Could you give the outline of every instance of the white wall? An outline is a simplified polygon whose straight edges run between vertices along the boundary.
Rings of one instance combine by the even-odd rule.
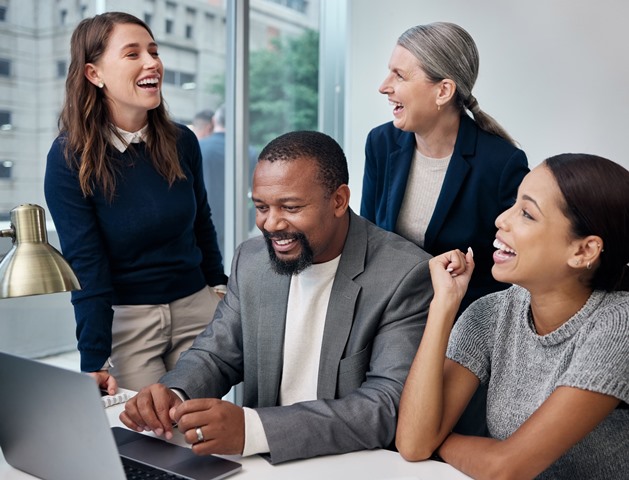
[[[615,0],[532,0],[527,2],[511,0],[348,0],[348,42],[346,72],[345,150],[350,162],[350,186],[353,193],[352,208],[358,209],[361,188],[365,138],[371,128],[393,118],[385,96],[376,90],[386,74],[389,57],[398,36],[410,26],[437,21],[451,21],[464,27],[476,41],[480,54],[480,74],[473,92],[482,109],[497,119],[520,144],[527,154],[531,166],[538,165],[545,157],[564,152],[586,152],[605,156],[629,168],[626,139],[629,135],[629,43],[626,37],[629,4]]]

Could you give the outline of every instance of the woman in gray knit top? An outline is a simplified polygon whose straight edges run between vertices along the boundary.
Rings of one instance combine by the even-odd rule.
[[[629,478],[629,266],[629,170],[604,158],[583,154],[564,154],[549,158],[526,176],[521,185],[515,205],[497,218],[493,274],[497,280],[514,284],[510,289],[480,298],[467,309],[453,327],[455,316],[474,269],[473,252],[451,251],[431,259],[430,268],[435,291],[424,335],[401,397],[396,443],[402,457],[414,461],[428,458],[434,453],[473,478],[561,478],[614,479]],[[450,432],[480,382],[488,385],[487,422],[491,438],[465,436]]]

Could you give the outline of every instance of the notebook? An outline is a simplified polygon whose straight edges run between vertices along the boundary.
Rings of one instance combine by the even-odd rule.
[[[119,427],[110,428],[97,385],[91,376],[0,352],[0,384],[3,393],[0,397],[0,446],[7,462],[15,468],[46,480],[126,480],[122,462],[132,463],[137,467],[149,466],[178,475],[183,479],[196,480],[216,480],[238,472],[241,468],[241,464],[216,456],[196,456],[190,449]]]
[[[113,395],[108,394],[101,389],[101,402],[105,408],[123,403],[125,403],[128,399],[132,397],[131,393],[127,391],[120,391]]]

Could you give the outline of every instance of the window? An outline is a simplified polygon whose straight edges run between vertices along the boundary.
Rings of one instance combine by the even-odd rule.
[[[46,153],[58,130],[57,119],[63,103],[64,89],[61,79],[67,76],[70,34],[80,19],[95,14],[94,4],[122,10],[144,19],[151,27],[160,48],[160,56],[164,63],[164,97],[173,119],[192,119],[197,112],[204,109],[215,109],[225,101],[225,71],[227,62],[227,14],[222,0],[152,0],[117,2],[85,0],[32,1],[38,8],[7,9],[0,6],[0,23],[5,16],[11,16],[10,22],[0,24],[3,35],[19,35],[26,29],[32,30],[33,48],[45,63],[43,68],[34,70],[17,55],[5,49],[0,55],[0,87],[0,139],[0,221],[7,221],[11,209],[25,200],[46,207],[42,186]],[[0,319],[10,321],[0,322],[0,350],[30,356],[71,350],[75,347],[74,320],[69,293],[0,301]],[[269,13],[259,6],[265,2],[251,1],[250,51],[267,49],[269,39],[256,36],[253,32],[265,32],[272,25],[279,32],[277,36],[298,37],[305,30],[303,18],[296,22],[294,11]],[[228,187],[223,198],[231,197],[231,207],[225,202],[212,206],[213,212],[222,209],[226,218],[234,218],[235,174],[231,172],[224,182]],[[32,85],[38,85],[39,93],[47,102],[9,102],[26,94]],[[228,273],[235,244],[221,244],[225,257],[225,266]],[[265,120],[268,136],[287,127],[274,125]],[[0,239],[0,256],[10,249],[9,239]],[[53,246],[60,248],[56,233],[51,230],[48,235]],[[253,109],[259,117],[264,99],[258,95],[258,106]],[[256,149],[265,139],[258,130],[255,145]],[[54,46],[55,57],[46,57],[52,41]],[[262,77],[277,84],[279,76]],[[255,87],[262,94],[262,84],[258,82]],[[205,28],[205,21],[211,21],[211,28]],[[38,336],[29,335],[30,331],[39,331]],[[77,10],[63,8],[73,4]],[[8,105],[18,105],[11,112]],[[45,218],[52,224],[48,211]],[[0,5],[7,5],[6,0],[0,0]],[[47,311],[43,318],[40,311]],[[50,20],[42,23],[44,17]]]
[[[308,0],[271,0],[271,2],[279,4],[285,6],[290,9],[294,10],[301,13],[306,13],[308,5]]]
[[[195,74],[182,72],[180,74],[180,85],[182,86],[191,84],[195,83]]]
[[[56,62],[56,74],[57,78],[65,78],[67,74],[67,62],[64,60],[60,60]]]
[[[196,17],[196,10],[191,8],[186,8],[186,16],[185,37],[188,39],[192,39],[194,32],[194,24]]]
[[[165,29],[165,33],[170,34],[174,33],[174,20],[176,17],[176,13],[177,5],[171,2],[166,2]]]
[[[181,72],[168,69],[164,69],[164,83],[181,87],[184,89],[189,90],[195,88],[196,84],[196,75],[192,73]]]
[[[163,82],[166,84],[170,84],[175,85],[176,83],[177,72],[168,69],[164,69],[164,77]]]
[[[0,160],[0,179],[6,179],[11,178],[11,173],[13,165],[13,162],[9,160]]]
[[[6,110],[0,110],[0,128],[5,125],[10,125],[11,123],[11,112]]]
[[[11,61],[8,59],[0,58],[0,76],[5,76],[7,77],[11,75]]]

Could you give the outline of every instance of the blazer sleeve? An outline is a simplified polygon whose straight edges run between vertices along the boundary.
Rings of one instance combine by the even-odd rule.
[[[360,211],[360,215],[373,223],[376,223],[376,191],[378,187],[378,171],[377,156],[374,147],[374,143],[372,139],[373,135],[373,131],[368,134],[365,147],[365,161],[363,177]]]
[[[194,341],[190,348],[182,353],[174,368],[163,376],[158,382],[172,388],[180,389],[190,398],[220,398],[227,394],[231,387],[241,382],[244,377],[243,334],[237,276],[237,267],[240,261],[242,245],[235,252],[229,281],[227,283],[227,293],[218,305],[213,319]]]
[[[528,162],[525,152],[519,149],[515,149],[513,153],[506,163],[505,167],[502,171],[499,183],[499,191],[500,213],[513,206],[516,199],[519,186],[524,178],[529,172]]]
[[[375,333],[371,347],[341,361],[339,376],[340,398],[300,402],[289,406],[256,408],[264,427],[270,449],[270,460],[273,464],[296,459],[368,449],[388,447],[394,439],[399,401],[404,383],[424,329],[429,305],[432,295],[427,259],[415,265],[399,283],[383,314],[372,319]],[[346,372],[350,383],[352,368],[359,369],[362,362],[368,364],[366,379],[357,385],[342,385],[341,375]],[[355,371],[353,377],[363,377]]]

